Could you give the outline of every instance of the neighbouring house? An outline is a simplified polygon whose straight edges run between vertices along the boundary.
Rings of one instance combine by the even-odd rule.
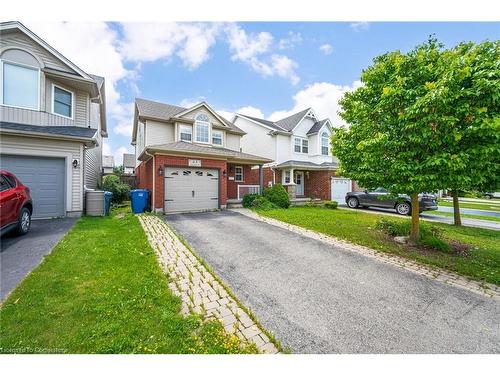
[[[338,165],[336,158],[332,157],[330,142],[332,131],[332,125],[329,119],[318,119],[312,108],[309,108],[277,121],[271,121],[237,113],[233,123],[247,133],[241,140],[242,149],[247,152],[265,157],[274,161],[264,166],[264,184],[269,186],[276,183],[281,183],[287,190],[291,199],[299,201],[303,198],[344,201],[345,194],[353,189],[353,183],[349,180],[335,175]],[[256,174],[255,170],[245,172]]]
[[[134,154],[130,154],[126,153],[124,154],[123,155],[123,169],[124,167],[123,173],[127,175],[132,175],[135,173],[136,159]]]
[[[79,216],[84,208],[84,187],[97,188],[101,178],[102,138],[107,137],[104,78],[88,74],[19,22],[0,22],[0,168],[13,172],[30,190],[34,203],[33,218]]]
[[[115,166],[114,161],[114,157],[111,155],[103,155],[102,158],[102,171],[103,175],[112,174]]]
[[[244,132],[212,109],[207,103],[203,102],[187,108],[136,98],[132,138],[132,143],[135,147],[137,163],[136,171],[137,183],[140,188],[148,188],[152,193],[151,202],[153,210],[164,212],[195,211],[225,208],[229,201],[236,200],[244,194],[260,192],[263,185],[263,174],[262,165],[273,161],[268,158],[242,152],[240,142]],[[254,166],[259,167],[253,177],[244,173]]]

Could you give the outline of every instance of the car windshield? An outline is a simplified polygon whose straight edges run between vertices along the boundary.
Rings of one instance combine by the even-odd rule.
[[[372,192],[379,193],[387,193],[389,192],[385,189],[380,187],[376,189]]]

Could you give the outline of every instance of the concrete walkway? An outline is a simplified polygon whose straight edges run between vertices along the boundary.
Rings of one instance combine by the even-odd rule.
[[[417,274],[349,250],[341,246],[335,246],[232,212],[226,212],[168,215],[166,219],[192,246],[195,251],[225,280],[241,301],[252,309],[266,328],[273,332],[283,345],[289,345],[293,352],[306,353],[500,353],[500,303],[494,299]]]

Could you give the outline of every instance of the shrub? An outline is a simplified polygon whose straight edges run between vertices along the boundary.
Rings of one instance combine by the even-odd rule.
[[[287,192],[284,187],[280,184],[276,184],[269,188],[265,188],[263,194],[266,199],[275,205],[281,208],[288,208],[290,205],[290,200]]]
[[[439,228],[422,223],[420,227],[420,239],[416,242],[420,245],[432,248],[439,251],[449,252],[451,250],[451,246],[447,242],[442,239],[442,234]],[[385,218],[381,218],[377,220],[376,227],[377,229],[381,230],[389,235],[394,237],[399,236],[409,236],[411,229],[411,220],[400,220],[396,221]]]
[[[278,208],[278,206],[277,206],[271,202],[266,198],[262,196],[259,196],[254,199],[252,203],[252,207],[257,209],[264,210],[269,210]]]
[[[261,194],[247,194],[243,196],[243,198],[242,203],[243,207],[248,208],[252,207],[252,205],[255,199],[261,196],[259,195]]]
[[[108,175],[104,177],[102,186],[103,190],[113,192],[112,199],[112,203],[120,203],[128,199],[130,191],[130,187],[126,184],[121,183],[119,177],[115,175]]]
[[[332,209],[336,209],[338,206],[338,202],[334,201],[328,201],[324,203],[324,206],[327,208]]]

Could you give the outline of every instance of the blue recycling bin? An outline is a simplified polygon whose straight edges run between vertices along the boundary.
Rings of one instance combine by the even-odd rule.
[[[145,212],[146,208],[148,207],[149,199],[149,190],[145,189],[135,189],[130,192],[132,212],[136,214]]]
[[[105,205],[105,215],[108,216],[110,211],[111,200],[113,193],[108,191],[105,191],[104,195]]]

